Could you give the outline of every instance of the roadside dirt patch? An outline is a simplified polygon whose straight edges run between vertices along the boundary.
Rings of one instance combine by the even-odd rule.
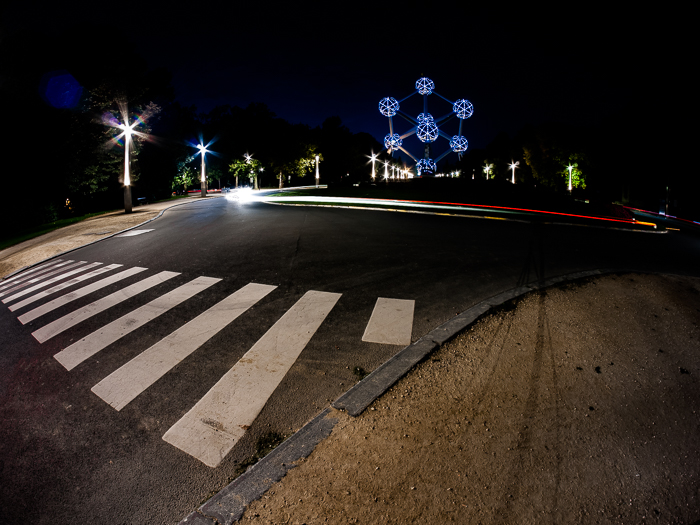
[[[279,483],[249,507],[242,520],[265,523],[694,523],[700,516],[700,279],[670,276],[616,275],[592,280],[572,289],[555,288],[526,296],[513,309],[496,312],[439,349],[356,419],[339,412],[340,421],[333,433]]]

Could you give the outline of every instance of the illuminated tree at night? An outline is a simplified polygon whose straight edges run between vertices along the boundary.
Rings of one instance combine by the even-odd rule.
[[[437,163],[449,153],[454,151],[460,157],[468,149],[468,141],[462,134],[462,122],[472,116],[474,109],[472,103],[465,99],[459,99],[453,102],[436,92],[434,82],[426,77],[422,77],[415,83],[415,91],[406,97],[400,100],[388,96],[379,101],[379,112],[389,120],[389,133],[384,140],[384,146],[390,154],[398,150],[402,151],[416,162],[417,177],[434,175]],[[451,105],[451,111],[443,116],[436,119],[428,112],[427,103],[429,95],[435,95]],[[423,96],[423,111],[415,118],[401,111],[400,104],[415,94]],[[403,148],[403,140],[414,134],[425,144],[423,159],[418,159]],[[439,136],[449,140],[449,148],[434,160],[431,158],[430,145],[436,141]],[[397,114],[414,126],[402,135],[395,133],[393,119]],[[459,121],[459,130],[457,135],[449,136],[440,128],[453,117],[457,117]]]

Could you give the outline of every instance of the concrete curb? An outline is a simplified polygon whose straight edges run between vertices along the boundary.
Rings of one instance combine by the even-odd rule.
[[[65,251],[24,267],[13,272],[2,278],[0,282],[7,280],[16,275],[43,263],[65,255],[82,248],[95,244],[123,233],[140,227],[149,223],[157,219],[163,215],[165,211],[181,205],[197,203],[202,201],[194,201],[180,202],[163,209],[158,215],[139,224],[114,233],[110,235],[71,249]]]
[[[351,388],[330,405],[333,409],[345,410],[350,416],[357,417],[375,400],[382,395],[415,366],[441,345],[457,335],[491,310],[533,291],[541,290],[561,283],[618,272],[627,272],[632,270],[619,270],[604,269],[577,272],[549,279],[538,284],[522,286],[510,289],[482,301],[436,328],[414,343],[404,348]],[[308,457],[317,445],[331,434],[338,421],[331,408],[327,408],[261,460],[180,522],[180,525],[230,525],[240,519],[250,503],[260,498],[275,483],[283,478],[299,459]]]

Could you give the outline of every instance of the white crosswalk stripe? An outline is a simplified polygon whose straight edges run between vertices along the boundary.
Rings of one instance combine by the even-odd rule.
[[[94,386],[91,390],[117,410],[121,409],[175,366],[235,319],[277,287],[251,283],[236,292],[212,307],[127,363]]]
[[[55,266],[64,261],[61,259],[57,259],[50,262],[30,269],[12,277],[0,285],[0,291],[12,286],[25,280],[32,278],[49,271]]]
[[[178,275],[179,273],[165,271],[131,285],[75,311],[39,329],[32,333],[36,340],[42,343],[62,332],[93,316],[142,292]]]
[[[135,267],[123,271],[64,295],[46,303],[18,317],[19,321],[24,324],[79,298],[83,297],[98,290],[139,273],[148,269],[141,267]]]
[[[182,286],[127,314],[83,338],[55,355],[55,359],[69,371],[73,368],[120,338],[128,334],[221,280],[217,278],[199,277]]]
[[[278,321],[198,403],[163,436],[164,440],[212,467],[216,467],[253,422],[279,384],[342,294],[313,291],[309,291]]]
[[[406,345],[411,344],[411,339],[415,301],[398,299],[378,298],[362,339],[363,341],[387,344]]]
[[[73,261],[67,261],[65,266],[62,264],[57,265],[49,272],[39,277],[33,278],[27,281],[2,292],[0,292],[0,297],[10,295],[23,288],[30,286],[47,278],[81,265],[86,264],[87,261],[81,261],[77,262]],[[57,269],[60,266],[64,267]]]
[[[56,282],[63,280],[72,275],[78,274],[95,267],[103,264],[99,262],[96,262],[82,266],[76,269],[71,270],[60,275],[51,278],[28,288],[25,288],[10,296],[2,300],[3,304],[17,300],[17,299]]]
[[[121,264],[111,264],[88,273],[74,278],[66,282],[50,288],[14,304],[9,307],[9,311],[15,311],[22,308],[27,305],[42,299],[57,292],[86,280],[88,280],[102,274],[122,266]]]

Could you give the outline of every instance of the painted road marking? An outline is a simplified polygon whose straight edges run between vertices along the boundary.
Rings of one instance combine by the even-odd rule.
[[[220,278],[198,277],[192,281],[175,289],[168,293],[112,322],[71,345],[54,356],[56,360],[68,370],[72,369],[82,362],[122,337],[128,334],[221,280]]]
[[[59,269],[53,269],[59,266],[63,266],[63,264],[58,265],[49,272],[40,277],[33,278],[23,283],[13,287],[0,293],[0,297],[7,295],[12,294],[18,290],[36,283],[42,281],[42,280],[65,271],[66,270],[85,264],[88,261],[82,261],[76,262],[71,260],[66,262],[66,266]]]
[[[120,410],[150,386],[217,333],[277,287],[274,286],[250,283],[201,314],[124,365],[94,386],[92,391],[116,410]]]
[[[72,270],[30,287],[22,289],[22,290],[2,300],[3,304],[13,301],[30,293],[49,285],[62,280],[72,275],[83,272],[94,267],[102,265],[100,262],[95,262]]]
[[[315,291],[309,291],[232,367],[189,412],[167,431],[162,439],[189,454],[211,467],[216,467],[253,422],[267,401],[341,296],[341,294]]]
[[[73,285],[92,278],[122,266],[121,264],[111,264],[75,278],[32,296],[9,307],[9,311],[14,311],[34,302],[44,298],[57,292]]]
[[[414,300],[389,299],[378,298],[362,339],[363,341],[387,344],[406,345],[411,344],[411,339],[415,302]]]
[[[143,230],[131,230],[119,235],[116,235],[116,237],[126,237],[135,236],[154,231],[153,229],[145,229]]]
[[[58,334],[79,323],[152,287],[162,283],[180,274],[179,273],[165,271],[131,285],[75,311],[51,323],[32,333],[36,340],[42,343]]]
[[[24,324],[79,298],[112,284],[148,269],[147,268],[135,267],[111,276],[54,299],[18,317],[19,321]]]
[[[3,290],[25,280],[32,278],[49,271],[57,264],[64,261],[62,259],[58,259],[36,267],[16,275],[3,283],[0,287],[0,290]]]

